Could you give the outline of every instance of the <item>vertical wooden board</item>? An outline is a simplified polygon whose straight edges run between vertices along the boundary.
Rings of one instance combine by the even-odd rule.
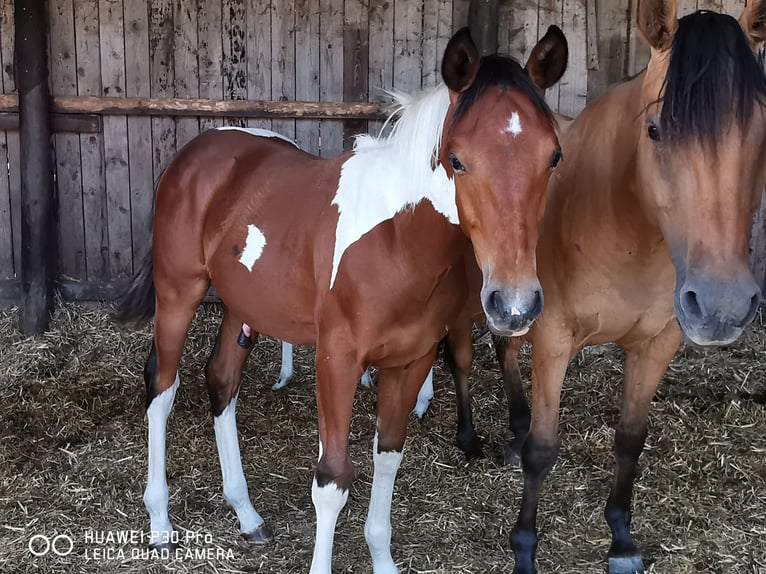
[[[83,216],[83,192],[81,170],[80,137],[72,133],[54,133],[56,184],[58,207],[57,219],[59,238],[59,274],[77,280],[86,279],[85,244],[85,228]],[[73,0],[54,0],[49,3],[50,49],[50,69],[51,93],[56,95],[77,96],[77,82],[74,16]]]
[[[222,56],[223,60],[224,94],[224,99],[240,100],[247,99],[247,86],[246,21],[246,9],[245,0],[223,0],[223,12],[222,16],[223,28]],[[229,118],[225,121],[226,125],[244,126],[246,121],[239,118]]]
[[[470,6],[470,0],[453,0],[453,30],[456,31],[468,25],[468,17]]]
[[[394,22],[394,8],[392,0],[370,0],[369,15],[369,100],[375,102],[390,102],[390,98],[384,91],[393,89],[393,44]],[[382,128],[383,122],[368,122],[368,131],[375,134]]]
[[[435,0],[431,1],[425,0],[423,7],[423,52],[422,87],[427,88],[435,86],[441,82],[441,60],[452,31],[452,2],[448,0]]]
[[[198,0],[174,0],[174,43],[173,63],[174,67],[174,96],[180,98],[199,98],[199,79],[197,53],[198,8]],[[176,121],[176,145],[179,150],[199,133],[199,118],[193,118],[177,117]]]
[[[566,27],[569,29],[563,31],[567,36],[569,44],[569,62],[567,71],[567,75],[571,78],[573,64],[579,50],[576,38],[570,37],[568,31],[571,31],[572,25],[564,26],[562,19],[563,5],[563,0],[539,0],[538,23],[538,38],[543,36],[550,25],[555,24],[563,29]],[[563,77],[561,81],[546,91],[546,100],[553,111],[559,111],[559,103],[561,87],[565,80]],[[570,98],[566,101],[571,104],[573,98]]]
[[[320,0],[320,101],[342,101],[343,93],[343,12],[344,4],[343,0]],[[342,123],[334,120],[327,120],[320,123],[320,151],[322,156],[331,157],[339,154],[343,148],[343,142]]]
[[[223,51],[222,8],[220,1],[215,2],[199,1],[198,30],[199,91],[199,97],[219,100],[223,98],[223,83],[222,79]],[[200,130],[204,131],[211,128],[224,125],[224,120],[217,118],[200,118]]]
[[[696,11],[697,9],[697,0],[678,0],[678,17],[680,18]]]
[[[81,134],[80,139],[85,237],[86,271],[88,281],[107,281],[109,277],[109,251],[107,225],[107,215],[104,172],[104,143],[102,134]],[[98,0],[78,0],[74,3],[75,11],[75,41],[77,57],[78,96],[101,96],[101,73],[98,8]]]
[[[569,42],[569,63],[566,71],[559,83],[559,113],[575,117],[584,108],[587,101],[588,81],[587,54],[586,6],[584,0],[563,0],[563,22],[562,29]]]
[[[295,79],[296,99],[300,101],[319,101],[319,0],[295,0]],[[314,154],[319,154],[319,122],[315,120],[297,120],[295,124],[296,136],[296,143],[304,150]]]
[[[21,183],[20,172],[21,166],[19,132],[15,131],[6,133],[7,158],[8,166],[8,181],[12,234],[13,254],[15,266],[14,272],[17,276],[20,270],[21,252]],[[3,32],[0,38],[3,64],[2,74],[5,93],[16,93],[15,77],[14,48],[15,44],[14,33],[14,11],[13,0],[2,0],[2,15],[0,15],[0,26]]]
[[[296,59],[295,44],[295,20],[294,16],[295,0],[284,0],[272,3],[271,31],[272,47],[272,78],[271,90],[273,99],[283,101],[295,101],[295,63]],[[272,120],[272,129],[286,136],[291,139],[295,139],[295,121],[290,119]]]
[[[105,173],[110,271],[110,278],[114,279],[131,275],[133,267],[132,256],[132,245],[127,137],[127,119],[123,116],[104,116],[103,124]],[[103,95],[113,97],[125,97],[125,66],[124,41],[123,0],[99,0],[99,15],[101,39],[101,70]]]
[[[589,66],[588,73],[588,100],[592,101],[604,93],[609,86],[621,81],[627,65],[627,26],[628,0],[614,0],[610,2],[595,2],[596,10],[594,23],[590,12],[587,24],[589,38],[596,37],[595,54],[590,53],[590,42],[588,57]],[[595,63],[595,69],[591,63]],[[590,28],[595,25],[595,29]]]
[[[127,118],[128,128],[129,177],[131,213],[131,225],[134,273],[151,248],[152,215],[154,199],[154,179],[159,177],[160,173],[154,174],[152,160],[151,120],[147,117],[132,116]],[[125,36],[126,92],[127,97],[151,97],[151,92],[148,6],[146,1],[138,2],[128,0],[124,5]]]
[[[502,47],[504,43],[507,47],[501,49],[525,64],[538,38],[538,0],[520,0],[501,4],[501,9],[508,15],[504,18],[507,22],[507,29],[499,29],[499,36]]]
[[[726,12],[724,5],[724,0],[697,0],[697,9],[703,10],[701,9],[709,10],[717,12]]]
[[[421,2],[409,0],[399,0],[395,2],[394,53],[394,76],[393,81],[395,89],[409,93],[413,93],[421,89],[421,69],[423,41],[423,23],[422,16],[423,6]]]
[[[0,173],[0,279],[6,279],[13,278],[15,274],[13,247],[13,237],[12,214],[10,181],[9,174],[3,169]],[[9,16],[13,14],[13,5],[9,6],[7,1],[3,1],[0,6],[3,12],[0,16],[0,71],[0,88],[4,94],[12,92],[15,87],[11,77],[9,78],[6,86],[5,64],[11,64],[13,56],[13,49],[7,50],[9,44],[7,35],[13,35],[13,23],[9,23]],[[8,162],[8,148],[6,136],[6,132],[0,132],[0,162]]]
[[[173,37],[173,15],[172,4],[170,0],[151,0],[149,30],[150,52],[151,88],[153,97],[174,97]],[[174,157],[176,151],[175,134],[175,120],[170,117],[158,117],[152,119],[153,168],[155,174],[161,173]]]
[[[725,13],[734,17],[739,18],[743,11],[745,7],[745,0],[717,0],[722,5],[718,11]],[[704,0],[699,0],[700,8],[703,3]]]
[[[368,100],[369,54],[369,9],[361,0],[346,0],[344,15],[344,37],[343,102],[362,102]],[[367,122],[359,120],[345,120],[343,124],[344,149],[351,149],[353,142],[353,136],[367,132]]]
[[[271,100],[271,0],[247,0],[247,91],[249,100]],[[267,129],[271,129],[271,120],[252,119],[248,121],[248,126]]]
[[[631,77],[637,74],[645,68],[650,58],[650,49],[641,35],[637,25],[638,17],[638,5],[640,0],[629,0],[630,16],[630,20],[628,46],[628,59],[626,72],[626,76]]]

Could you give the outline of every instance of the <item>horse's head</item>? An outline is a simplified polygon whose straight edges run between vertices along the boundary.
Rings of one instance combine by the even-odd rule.
[[[734,341],[754,317],[762,296],[749,268],[748,241],[753,212],[757,207],[766,178],[766,165],[763,161],[766,142],[766,77],[755,53],[766,39],[766,0],[749,0],[739,22],[730,16],[703,11],[678,19],[676,0],[641,0],[638,24],[652,51],[643,82],[638,153],[638,185],[647,213],[655,213],[676,269],[675,311],[681,327],[690,339],[699,344],[724,344]]]
[[[442,73],[450,95],[450,108],[445,122],[439,159],[450,177],[454,178],[460,226],[472,243],[476,259],[483,274],[482,303],[490,329],[499,334],[510,335],[524,333],[543,309],[543,296],[536,274],[535,254],[538,223],[543,213],[548,180],[552,170],[561,158],[552,115],[543,98],[541,90],[558,81],[565,69],[567,56],[566,41],[559,29],[552,30],[541,40],[530,59],[527,72],[512,58],[497,56],[481,57],[467,30],[463,29],[450,40],[443,59]]]

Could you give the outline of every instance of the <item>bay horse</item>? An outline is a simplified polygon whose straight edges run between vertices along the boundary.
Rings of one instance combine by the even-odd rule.
[[[543,481],[557,460],[560,393],[569,361],[584,346],[615,342],[625,350],[621,411],[614,442],[616,468],[604,514],[612,535],[608,558],[610,574],[631,574],[644,571],[643,558],[631,535],[631,501],[638,460],[644,447],[650,402],[667,367],[685,337],[697,345],[724,345],[736,340],[756,314],[762,296],[749,268],[748,239],[752,218],[766,180],[766,77],[756,54],[766,39],[766,0],[748,0],[740,19],[704,10],[678,20],[676,0],[641,0],[637,24],[652,53],[646,69],[636,77],[617,86],[587,106],[560,137],[565,159],[550,179],[549,196],[537,249],[538,274],[546,296],[546,308],[527,336],[532,341],[532,395],[531,428],[521,450],[524,484],[519,515],[510,537],[515,557],[514,574],[534,574],[537,543],[536,517]],[[519,340],[510,340],[498,349],[507,369],[520,388],[516,358]]]
[[[542,295],[535,271],[535,245],[553,159],[560,154],[552,116],[537,86],[514,59],[497,56],[481,57],[466,28],[450,39],[441,62],[444,84],[426,95],[406,102],[392,133],[385,138],[357,137],[353,151],[331,159],[313,157],[275,135],[222,128],[201,134],[180,151],[161,176],[156,192],[152,252],[120,304],[118,316],[126,321],[155,317],[153,344],[144,372],[149,432],[149,474],[144,500],[151,519],[152,545],[172,543],[165,465],[166,422],[179,384],[178,369],[185,337],[197,308],[212,282],[226,309],[206,372],[226,499],[236,511],[244,537],[261,543],[272,537],[264,521],[251,505],[239,455],[235,411],[242,370],[251,348],[237,343],[242,326],[292,343],[316,346],[316,388],[319,434],[319,457],[311,489],[317,522],[311,572],[330,572],[335,525],[355,473],[349,454],[349,426],[356,385],[369,363],[378,366],[377,428],[373,445],[374,475],[365,535],[376,573],[397,572],[390,550],[390,509],[394,480],[401,460],[409,413],[449,321],[463,302],[467,287],[460,262],[470,247],[483,276],[482,303],[493,331],[509,335],[530,326],[542,309]]]

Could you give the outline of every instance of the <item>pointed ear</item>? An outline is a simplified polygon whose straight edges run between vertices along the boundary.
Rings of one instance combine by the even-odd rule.
[[[746,0],[746,4],[742,14],[739,19],[739,21],[754,50],[757,51],[763,46],[766,41],[766,0]]]
[[[480,64],[480,54],[470,35],[469,28],[463,27],[450,40],[447,46],[443,57],[441,71],[445,83],[452,92],[460,93],[466,90],[474,81],[478,72]]]
[[[670,49],[673,37],[678,27],[677,12],[677,0],[641,0],[639,4],[638,17],[638,27],[645,40],[654,51],[665,51]]]
[[[551,25],[545,34],[534,47],[525,66],[525,70],[535,84],[543,91],[557,83],[566,71],[568,59],[568,43],[565,36],[559,27]]]

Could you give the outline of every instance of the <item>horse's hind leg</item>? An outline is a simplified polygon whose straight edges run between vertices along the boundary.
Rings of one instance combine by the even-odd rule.
[[[272,534],[252,505],[241,461],[235,413],[237,397],[241,382],[243,368],[252,348],[252,344],[244,347],[237,342],[243,324],[225,310],[214,349],[206,365],[206,379],[214,422],[216,440],[222,473],[224,498],[236,512],[243,537],[256,543],[266,543],[272,538]],[[253,341],[257,338],[257,333],[252,333],[251,337]]]
[[[681,333],[675,320],[655,338],[636,346],[626,347],[626,356],[621,416],[615,435],[615,452],[616,464],[613,484],[605,509],[605,517],[613,533],[609,556],[609,574],[631,574],[644,571],[641,554],[635,545],[630,532],[632,491],[639,457],[643,449],[647,432],[647,421],[651,400],[668,365],[680,345]]]
[[[500,366],[503,379],[504,390],[508,401],[509,417],[509,427],[515,437],[504,448],[504,463],[516,466],[521,465],[521,452],[524,441],[528,435],[531,417],[529,405],[524,392],[518,361],[518,353],[523,343],[522,339],[493,336],[492,340],[498,362]]]
[[[394,484],[398,468],[402,459],[409,415],[423,381],[433,363],[435,352],[435,347],[427,355],[415,361],[406,368],[388,369],[380,369],[378,381],[378,414],[377,429],[373,445],[374,473],[368,515],[365,526],[365,537],[371,554],[374,574],[394,574],[398,572],[390,552],[391,530],[391,507]]]
[[[168,514],[168,487],[166,477],[166,432],[167,422],[179,383],[178,368],[187,332],[199,304],[207,291],[207,281],[191,280],[183,291],[186,296],[182,301],[178,295],[179,291],[170,290],[171,297],[158,288],[154,336],[152,348],[144,370],[146,390],[148,429],[148,478],[143,500],[150,517],[151,528],[150,545],[159,548],[173,546],[173,531]]]
[[[473,359],[473,347],[470,321],[456,321],[456,325],[450,325],[449,332],[444,350],[444,358],[452,375],[456,390],[457,404],[457,426],[456,441],[458,446],[468,457],[477,458],[484,458],[481,440],[477,434],[473,422],[469,384],[469,376]]]

